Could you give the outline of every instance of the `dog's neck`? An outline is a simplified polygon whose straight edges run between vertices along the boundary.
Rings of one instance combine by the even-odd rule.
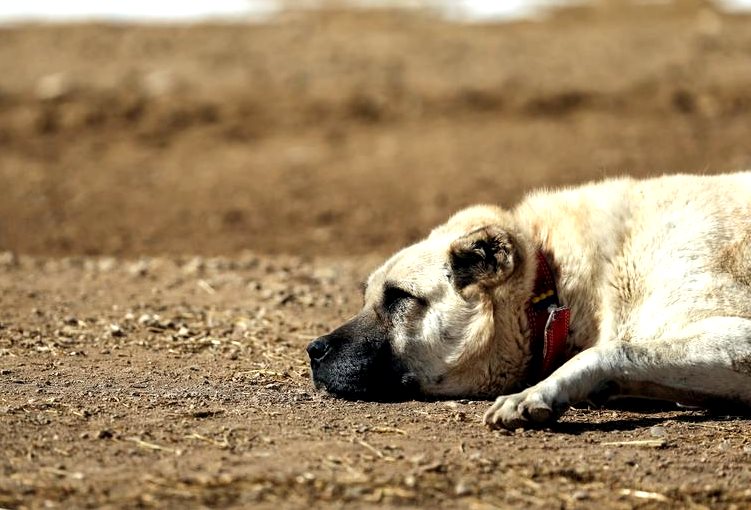
[[[532,363],[530,375],[534,382],[541,380],[549,375],[565,361],[566,343],[569,331],[570,309],[561,305],[557,290],[555,275],[546,256],[539,248],[536,252],[537,270],[532,295],[526,306],[530,335],[532,358]]]

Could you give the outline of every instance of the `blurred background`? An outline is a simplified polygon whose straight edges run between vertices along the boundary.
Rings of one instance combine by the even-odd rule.
[[[420,237],[456,209],[478,201],[512,206],[527,190],[625,174],[643,176],[679,171],[712,173],[751,167],[751,0],[608,1],[382,1],[338,2],[246,0],[127,2],[27,0],[0,4],[0,250],[39,255],[233,254],[246,250],[307,256],[384,253]]]

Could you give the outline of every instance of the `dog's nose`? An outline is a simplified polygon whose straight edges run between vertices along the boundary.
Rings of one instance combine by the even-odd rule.
[[[309,356],[312,361],[319,361],[324,358],[330,349],[330,345],[324,336],[315,340],[308,345],[306,350]]]

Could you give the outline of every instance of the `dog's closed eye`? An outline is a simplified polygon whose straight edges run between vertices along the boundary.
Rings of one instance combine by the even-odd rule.
[[[383,307],[390,315],[397,313],[403,310],[410,304],[416,304],[422,306],[427,304],[424,298],[419,297],[399,287],[392,285],[387,285],[384,290]]]

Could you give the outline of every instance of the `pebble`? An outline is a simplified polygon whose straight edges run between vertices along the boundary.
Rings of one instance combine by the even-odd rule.
[[[650,428],[650,435],[654,437],[664,437],[667,435],[667,431],[665,427],[657,425]]]
[[[14,252],[10,251],[0,252],[0,267],[11,268],[16,267],[20,264],[17,256]]]
[[[194,257],[183,266],[182,269],[184,273],[193,275],[196,274],[203,273],[206,268],[206,263],[202,258],[198,257]]]
[[[116,337],[121,337],[125,336],[125,333],[119,325],[112,323],[114,324],[110,324],[109,329],[111,336]]]
[[[470,486],[464,482],[460,480],[457,484],[454,491],[456,496],[466,496],[471,494],[472,490]]]
[[[143,76],[141,85],[144,92],[153,97],[162,96],[174,91],[178,87],[179,83],[174,73],[167,69],[158,69],[160,70],[155,70]]]
[[[114,437],[114,433],[112,430],[108,429],[102,429],[104,430],[100,430],[97,434],[97,438],[100,439],[109,439],[113,437]]]
[[[104,272],[108,272],[113,270],[116,266],[116,262],[115,258],[111,257],[105,257],[98,260],[97,266],[99,271]]]
[[[128,265],[127,270],[131,275],[136,276],[142,277],[147,275],[149,271],[149,263],[144,260],[139,260],[139,261],[132,263]]]
[[[149,314],[145,313],[138,317],[137,322],[142,325],[153,325],[158,320],[153,316]]]
[[[585,490],[577,490],[572,494],[572,498],[575,500],[586,500],[590,498],[590,494]]]
[[[45,100],[53,100],[60,99],[70,94],[74,88],[71,79],[65,73],[53,73],[41,77],[36,84],[35,92],[38,99]]]

